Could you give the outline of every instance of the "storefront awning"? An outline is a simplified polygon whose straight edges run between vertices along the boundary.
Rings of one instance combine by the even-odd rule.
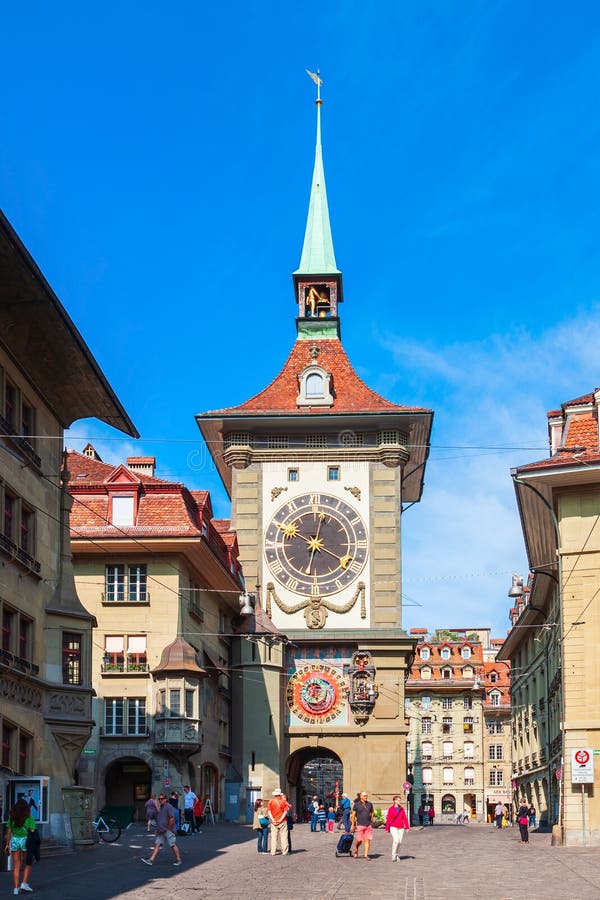
[[[507,794],[494,794],[496,795],[491,795],[486,798],[486,803],[506,803],[510,802],[510,796]]]

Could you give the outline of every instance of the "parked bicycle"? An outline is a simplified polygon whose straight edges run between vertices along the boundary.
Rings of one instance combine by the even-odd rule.
[[[111,843],[116,841],[121,836],[122,828],[115,818],[106,820],[99,814],[97,819],[92,821],[92,827],[94,830],[95,839],[101,838],[104,842]]]

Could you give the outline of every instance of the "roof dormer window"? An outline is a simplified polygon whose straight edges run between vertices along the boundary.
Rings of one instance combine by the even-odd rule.
[[[445,647],[440,650],[440,654],[441,658],[446,660],[450,659],[451,653],[450,648],[446,647]]]
[[[111,524],[118,527],[133,527],[134,523],[134,505],[135,501],[133,496],[112,496]]]
[[[297,406],[325,406],[329,407],[333,405],[333,397],[331,391],[331,375],[327,371],[317,364],[312,364],[302,371],[299,376],[299,394],[297,400]]]

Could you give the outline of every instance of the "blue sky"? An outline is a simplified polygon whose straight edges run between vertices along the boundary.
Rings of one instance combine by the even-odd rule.
[[[525,573],[526,562],[509,469],[547,454],[546,411],[599,385],[600,277],[598,262],[600,9],[595,3],[469,2],[232,2],[221,5],[174,1],[170,3],[16,3],[4,9],[0,45],[6,82],[0,112],[0,204],[76,323],[142,435],[138,445],[94,421],[79,423],[68,438],[72,447],[90,438],[107,461],[119,461],[132,453],[157,455],[158,474],[211,490],[217,515],[228,515],[226,498],[199,442],[194,413],[242,402],[278,374],[293,342],[295,307],[291,275],[300,258],[314,153],[314,87],[304,68],[322,71],[324,157],[335,250],[344,277],[343,342],[357,370],[370,385],[395,402],[433,407],[435,420],[423,501],[404,516],[404,626],[492,626],[497,635],[506,631],[511,571]]]

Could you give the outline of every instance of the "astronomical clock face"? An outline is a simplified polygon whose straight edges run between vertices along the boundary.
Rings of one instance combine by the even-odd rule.
[[[333,721],[339,716],[344,706],[346,696],[346,692],[337,670],[331,666],[316,663],[302,668],[292,675],[288,681],[287,694],[287,700],[290,710],[301,720],[309,724],[321,724]]]
[[[324,493],[311,493],[294,498],[281,507],[268,524],[265,536],[265,554],[268,567],[278,582],[289,590],[302,595],[315,596],[332,595],[351,585],[364,568],[367,557],[367,533],[363,520],[357,512],[343,500]]]

